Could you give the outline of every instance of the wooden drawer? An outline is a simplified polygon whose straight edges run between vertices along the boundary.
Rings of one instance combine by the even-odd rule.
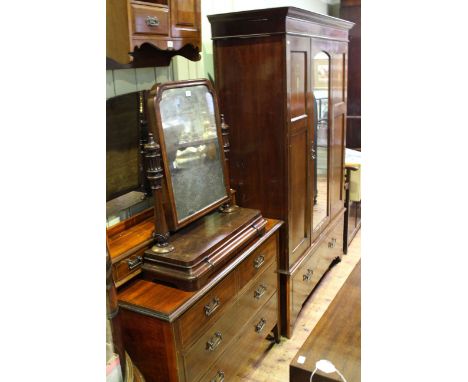
[[[187,382],[196,381],[216,360],[238,333],[242,323],[239,319],[237,313],[237,304],[234,304],[227,310],[219,320],[208,328],[194,344],[190,349],[184,359],[185,373]]]
[[[240,279],[240,283],[241,287],[244,286],[258,274],[259,274],[265,270],[271,261],[275,259],[276,254],[277,250],[276,235],[271,237],[256,250],[243,261],[239,267]]]
[[[118,287],[124,282],[128,280],[132,275],[134,276],[140,273],[140,269],[142,264],[142,259],[146,246],[138,251],[131,255],[113,264],[113,271],[112,269],[115,284]]]
[[[342,255],[343,219],[342,217],[323,240],[318,249],[312,253],[309,257],[294,274],[292,279],[292,291],[293,289],[292,301],[293,317],[298,314],[305,300],[320,280],[329,267],[333,260],[337,257]]]
[[[179,334],[182,347],[185,348],[200,334],[204,326],[210,322],[214,322],[216,319],[236,294],[235,272],[231,272],[215,287],[204,296],[179,319]]]
[[[237,341],[231,344],[205,375],[199,380],[205,382],[235,381],[240,379],[237,375],[243,371],[238,369],[248,364],[247,360],[258,360],[261,354],[270,347],[272,342],[266,338],[277,323],[277,294],[275,293],[265,305],[248,323],[243,329]]]
[[[277,280],[278,276],[276,270],[276,262],[273,262],[262,273],[255,278],[254,282],[250,284],[250,286],[242,295],[239,300],[238,314],[238,318],[241,322],[245,322],[250,319],[255,312],[262,307],[267,300],[277,291]]]
[[[136,4],[131,4],[131,8],[133,28],[133,33],[138,34],[161,35],[168,35],[169,31],[168,14],[168,8],[148,6]]]

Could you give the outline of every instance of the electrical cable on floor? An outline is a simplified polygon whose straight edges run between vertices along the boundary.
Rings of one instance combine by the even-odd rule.
[[[327,374],[335,372],[339,375],[343,382],[347,382],[344,376],[343,375],[330,361],[326,360],[321,360],[317,361],[316,366],[312,373],[310,377],[310,382],[312,382],[312,379],[315,373],[319,370]]]

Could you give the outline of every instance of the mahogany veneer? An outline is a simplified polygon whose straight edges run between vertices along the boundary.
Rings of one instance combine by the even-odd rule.
[[[186,291],[155,282],[139,279],[125,285],[118,294],[123,335],[127,351],[147,381],[189,381],[232,380],[236,372],[251,359],[257,358],[272,342],[268,334],[273,331],[275,340],[279,342],[279,303],[277,266],[279,242],[278,231],[283,222],[268,219],[264,234],[253,241],[246,247],[205,285],[197,291]]]
[[[294,285],[295,273],[301,265],[310,262],[317,264],[324,260],[319,249],[328,238],[328,233],[337,226],[342,227],[344,208],[343,173],[346,124],[348,35],[353,23],[291,7],[281,7],[208,16],[212,29],[216,83],[219,105],[231,127],[230,175],[231,185],[237,192],[237,201],[240,206],[258,209],[266,216],[283,220],[280,271],[283,275],[281,285],[283,324],[283,334],[290,336],[298,310],[309,293],[299,293]],[[315,199],[316,170],[314,122],[317,118],[314,108],[315,100],[312,87],[313,59],[320,51],[329,56],[328,113],[328,186],[326,219],[314,223],[313,210]],[[315,278],[320,279],[323,267],[314,266]],[[333,239],[342,240],[342,231]],[[338,257],[343,253],[338,250],[333,253]],[[328,265],[333,260],[327,253]]]

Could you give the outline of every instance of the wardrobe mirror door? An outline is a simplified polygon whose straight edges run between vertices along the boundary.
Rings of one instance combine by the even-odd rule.
[[[314,169],[314,178],[313,223],[314,232],[328,216],[328,183],[329,161],[329,115],[328,111],[329,105],[329,86],[330,60],[328,55],[323,52],[319,52],[313,58],[312,88],[314,97],[314,136],[312,154]]]

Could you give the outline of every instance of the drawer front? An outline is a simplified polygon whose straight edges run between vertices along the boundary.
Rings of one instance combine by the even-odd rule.
[[[228,304],[236,294],[235,272],[231,272],[214,288],[210,291],[199,301],[186,312],[182,316],[179,321],[179,330],[180,340],[183,348],[186,348],[194,339],[200,335],[205,325],[216,320],[225,309]]]
[[[245,322],[250,319],[256,311],[262,307],[277,290],[277,280],[278,276],[276,270],[276,262],[272,262],[265,271],[255,278],[254,282],[250,284],[250,286],[242,295],[239,300],[238,314],[238,318],[241,322]]]
[[[321,252],[325,249],[322,244],[306,261],[295,273],[292,278],[292,309],[293,317],[296,317],[300,310],[304,301],[319,281],[321,272],[317,269],[317,265],[321,256]]]
[[[132,255],[113,264],[113,274],[114,280],[117,286],[120,286],[122,282],[132,274],[138,274],[142,264],[143,255],[146,249],[146,247],[136,252]]]
[[[236,335],[241,327],[242,321],[238,320],[237,309],[237,304],[230,307],[217,322],[210,326],[193,345],[184,357],[186,381],[197,381],[200,377],[216,360],[219,357]]]
[[[309,259],[294,273],[292,284],[292,303],[293,317],[297,316],[305,300],[320,280],[329,267],[333,260],[337,257],[342,255],[343,219],[340,220],[328,235],[323,240],[318,249],[311,254]]]
[[[244,260],[239,267],[240,279],[240,285],[243,286],[245,285],[257,275],[264,271],[272,260],[276,258],[277,249],[277,245],[276,241],[277,235],[273,235],[263,244]]]
[[[242,379],[236,376],[242,373],[242,367],[253,361],[258,359],[267,349],[271,345],[271,341],[266,339],[267,336],[277,323],[277,294],[275,293],[265,305],[248,323],[244,328],[237,341],[232,343],[204,376],[199,380],[205,382],[211,382],[234,381]]]
[[[163,35],[168,35],[169,28],[168,21],[168,10],[164,8],[153,7],[135,4],[131,4],[133,28],[133,33],[138,34]]]

